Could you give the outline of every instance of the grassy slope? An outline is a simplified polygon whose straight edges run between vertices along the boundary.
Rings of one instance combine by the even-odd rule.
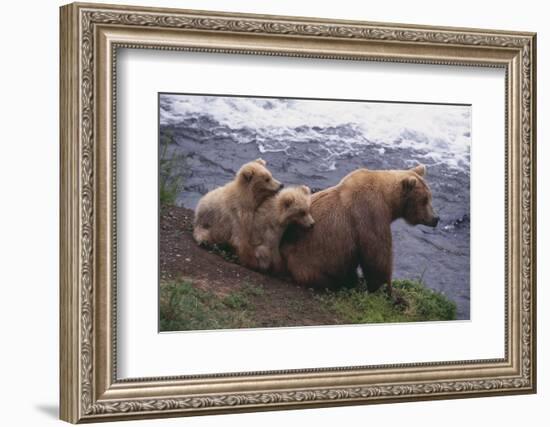
[[[402,303],[396,305],[383,290],[373,293],[367,293],[363,285],[352,289],[344,289],[334,292],[312,292],[311,296],[320,309],[337,320],[336,324],[379,323],[421,321],[452,320],[456,315],[456,307],[454,303],[441,294],[431,290],[418,282],[404,280],[394,282],[394,293],[399,296]],[[260,324],[262,313],[257,311],[257,302],[264,297],[265,289],[261,286],[245,283],[240,288],[225,295],[219,295],[199,288],[189,281],[176,281],[161,283],[160,310],[162,331],[250,328],[268,325]],[[299,300],[288,300],[288,309],[299,313],[303,308]],[[268,326],[296,326],[294,325],[274,324]]]

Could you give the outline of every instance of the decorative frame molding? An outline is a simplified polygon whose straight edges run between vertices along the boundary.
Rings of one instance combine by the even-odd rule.
[[[322,406],[529,393],[536,391],[536,237],[535,129],[536,34],[527,33],[283,17],[75,3],[61,8],[60,133],[61,137],[60,344],[61,419],[76,422]],[[116,128],[116,52],[118,47],[143,48],[340,59],[479,66],[505,68],[507,77],[506,100],[506,318],[505,359],[366,367],[355,367],[166,378],[147,378],[122,381],[116,379],[116,184],[115,132]]]

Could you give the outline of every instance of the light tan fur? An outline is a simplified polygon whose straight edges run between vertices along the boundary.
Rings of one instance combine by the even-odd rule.
[[[312,229],[306,230],[296,227],[290,227],[281,244],[281,251],[287,270],[296,282],[305,286],[328,288],[340,287],[357,280],[356,267],[361,266],[369,290],[373,291],[386,284],[391,288],[393,262],[392,247],[391,222],[398,218],[403,218],[411,225],[422,224],[434,227],[438,222],[431,205],[431,192],[424,179],[425,167],[421,165],[409,170],[375,171],[364,169],[356,170],[343,178],[339,184],[312,195],[311,213],[316,223]]]
[[[198,244],[217,245],[228,245],[234,248],[238,247],[243,235],[251,226],[254,214],[260,205],[267,199],[275,195],[283,185],[272,177],[271,173],[266,167],[266,162],[262,159],[258,159],[242,166],[236,174],[234,179],[230,182],[209,192],[199,200],[195,213],[194,230],[193,235]]]
[[[275,197],[269,198],[259,207],[256,213],[246,241],[241,241],[238,250],[240,262],[247,267],[264,271],[280,272],[283,268],[282,260],[279,249],[279,245],[284,232],[290,223],[306,228],[311,228],[315,222],[310,214],[311,198],[311,191],[308,186],[303,185],[282,190]]]

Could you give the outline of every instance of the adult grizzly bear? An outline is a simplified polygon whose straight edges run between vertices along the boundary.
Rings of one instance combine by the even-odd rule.
[[[375,291],[385,283],[391,293],[392,269],[393,265],[391,223],[398,218],[403,218],[411,225],[421,224],[435,227],[440,219],[434,214],[431,203],[431,192],[424,179],[425,166],[421,165],[409,170],[376,171],[365,169],[359,169],[347,175],[337,185],[312,195],[311,214],[315,222],[315,227],[308,229],[290,227],[282,240],[281,251],[288,272],[298,284],[310,287],[331,288],[343,286],[357,280],[357,267],[361,266],[369,291]]]

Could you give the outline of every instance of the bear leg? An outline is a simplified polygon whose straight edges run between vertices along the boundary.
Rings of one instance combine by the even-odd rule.
[[[361,256],[360,265],[366,282],[367,288],[369,292],[376,292],[382,285],[387,284],[387,291],[390,296],[392,295],[392,264],[393,264],[391,252],[390,250],[389,253],[383,254],[384,253],[379,253],[374,257]]]
[[[385,284],[387,285],[387,291],[390,297],[392,293],[391,280],[391,274],[389,277],[387,273],[380,272],[368,267],[362,266],[363,273],[365,277],[367,288],[369,292],[375,292],[381,287]]]

